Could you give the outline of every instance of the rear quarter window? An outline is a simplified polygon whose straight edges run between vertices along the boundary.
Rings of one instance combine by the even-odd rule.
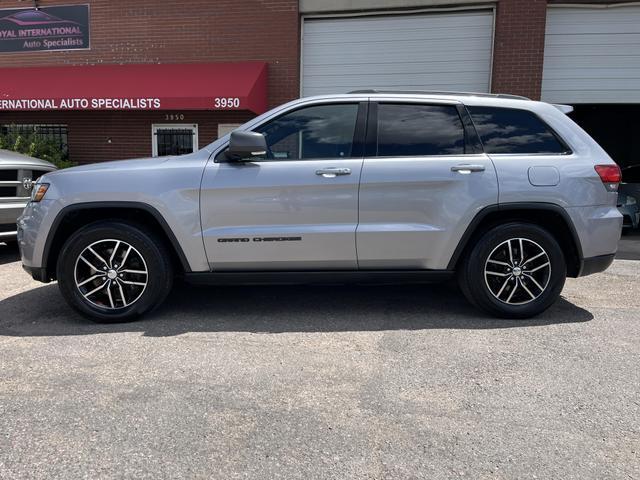
[[[489,154],[563,154],[571,152],[568,147],[555,133],[551,128],[536,115],[530,111],[518,109],[493,107],[467,107],[483,144],[485,152]]]

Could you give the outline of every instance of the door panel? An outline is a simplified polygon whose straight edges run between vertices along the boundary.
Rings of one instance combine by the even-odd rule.
[[[355,234],[358,216],[358,190],[363,160],[364,127],[366,123],[367,103],[325,102],[291,110],[254,128],[265,136],[268,151],[262,158],[230,163],[220,156],[221,163],[210,164],[203,177],[201,207],[205,247],[211,267],[215,270],[248,270],[357,269]]]
[[[364,161],[359,195],[359,221],[356,237],[359,268],[445,269],[466,228],[477,213],[483,208],[497,203],[498,191],[496,172],[491,159],[483,153],[469,153],[478,151],[474,131],[469,129],[465,110],[456,105],[440,104],[401,103],[391,101],[372,106],[367,137],[372,147]]]
[[[362,268],[446,269],[450,258],[466,228],[476,214],[485,206],[497,203],[497,179],[492,163],[485,154],[453,157],[379,158],[367,158],[364,163],[360,193],[360,219],[357,231],[358,264]],[[463,164],[483,165],[484,171],[467,173],[453,172],[451,168]]]
[[[210,265],[215,270],[249,270],[356,269],[355,232],[357,221],[358,186],[363,159],[339,159],[335,160],[304,160],[298,161],[221,163],[212,165],[205,173],[201,198],[204,241]],[[352,174],[324,177],[315,171],[330,168],[350,169]]]

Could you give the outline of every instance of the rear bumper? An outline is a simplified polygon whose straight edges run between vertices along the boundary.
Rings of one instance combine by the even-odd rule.
[[[586,276],[604,271],[612,264],[616,254],[608,254],[593,257],[585,258],[581,261],[580,271],[579,272],[578,277]]]
[[[607,206],[572,207],[565,209],[570,217],[580,241],[579,249],[584,262],[591,262],[587,259],[614,255],[617,250],[621,232],[623,216],[614,205]]]

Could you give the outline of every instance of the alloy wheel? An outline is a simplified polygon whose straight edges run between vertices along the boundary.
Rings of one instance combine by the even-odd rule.
[[[142,295],[147,287],[149,278],[148,270],[144,258],[138,250],[126,242],[114,239],[104,239],[93,243],[85,248],[76,260],[74,270],[75,286],[86,301],[99,308],[113,310],[125,308],[135,303]]]
[[[512,238],[503,242],[493,249],[486,260],[484,270],[485,283],[491,294],[499,301],[511,305],[522,305],[530,303],[540,297],[547,288],[551,277],[551,262],[548,254],[537,242],[524,238]]]

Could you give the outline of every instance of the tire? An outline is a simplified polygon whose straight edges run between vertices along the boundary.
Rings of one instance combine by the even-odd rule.
[[[173,271],[170,256],[161,240],[152,233],[136,225],[114,220],[93,223],[75,232],[65,243],[60,253],[57,265],[57,275],[60,291],[70,306],[89,319],[101,323],[114,323],[132,321],[159,306],[171,290],[173,279]]]
[[[536,225],[525,223],[509,223],[495,227],[483,234],[467,253],[458,269],[458,279],[461,290],[467,299],[478,308],[496,317],[514,319],[526,319],[540,314],[550,307],[559,297],[566,279],[566,263],[563,252],[555,238],[546,230]],[[524,261],[521,255],[524,251]]]

